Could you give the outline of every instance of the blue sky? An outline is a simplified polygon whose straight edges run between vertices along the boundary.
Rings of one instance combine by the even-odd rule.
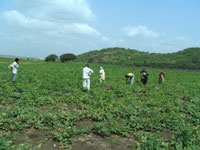
[[[163,53],[174,52],[190,47],[200,47],[200,21],[199,17],[200,13],[200,0],[124,0],[30,0],[1,0],[0,5],[0,54],[43,58],[52,53],[59,55],[66,53],[80,54],[91,50],[95,50],[110,47],[121,47],[140,50],[143,51]]]

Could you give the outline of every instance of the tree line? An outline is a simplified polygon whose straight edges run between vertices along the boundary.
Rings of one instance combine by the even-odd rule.
[[[74,61],[76,59],[76,55],[75,55],[71,53],[67,53],[65,54],[64,54],[59,57],[57,55],[53,54],[48,55],[45,59],[46,62],[53,62],[61,60],[59,61],[63,62]]]

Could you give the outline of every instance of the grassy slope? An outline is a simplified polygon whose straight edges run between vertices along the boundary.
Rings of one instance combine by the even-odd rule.
[[[142,52],[135,50],[120,48],[106,48],[108,49],[97,50],[82,54],[77,57],[77,61],[82,62],[94,63],[111,64],[119,65],[138,66],[142,66],[158,68],[171,68],[192,69],[200,69],[200,48],[190,48],[174,53],[162,54],[154,53]]]

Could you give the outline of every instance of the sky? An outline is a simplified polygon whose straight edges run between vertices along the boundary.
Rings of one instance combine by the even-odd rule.
[[[18,56],[44,58],[50,54],[55,54],[59,56],[65,53],[73,53],[77,55],[93,50],[98,50],[110,47],[120,47],[138,50],[153,53],[167,53],[176,52],[191,47],[200,47],[200,1],[198,0],[0,0],[0,55],[13,55]]]

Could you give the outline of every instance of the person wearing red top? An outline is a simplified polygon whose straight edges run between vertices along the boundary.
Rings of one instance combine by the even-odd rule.
[[[159,83],[163,83],[164,81],[165,76],[164,72],[160,72],[159,75]]]

